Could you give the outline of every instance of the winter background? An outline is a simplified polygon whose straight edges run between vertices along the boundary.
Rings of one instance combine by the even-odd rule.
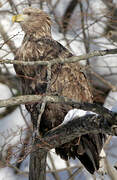
[[[26,136],[27,122],[30,127],[30,118],[23,105],[17,108],[11,113],[8,116],[0,117],[0,180],[28,180],[29,161],[29,157],[28,155],[19,168],[21,172],[15,173],[14,167],[16,162],[15,156],[11,158],[8,164],[4,164],[2,163],[8,152],[8,148],[14,145]],[[62,160],[55,153],[53,149],[48,156],[47,165],[47,180],[54,180],[52,179],[65,180],[76,180],[80,179],[82,180],[105,179],[103,180],[117,179],[117,172],[115,167],[117,166],[117,157],[116,153],[117,149],[117,137],[109,137],[109,140],[107,144],[104,148],[106,155],[103,151],[101,154],[102,160],[102,164],[99,172],[93,176],[88,173],[83,167],[81,163],[77,160],[70,160],[69,164]],[[80,55],[87,52],[84,47],[84,43],[82,40],[82,33],[80,37],[80,30],[77,29],[80,24],[77,14],[79,11],[79,6],[76,7],[71,18],[69,27],[72,23],[72,31],[70,27],[66,36],[69,41],[69,47],[64,38],[63,34],[59,30],[52,13],[50,12],[49,3],[45,1],[43,4],[43,9],[50,14],[51,17],[54,22],[52,28],[52,37],[71,50],[74,55]],[[92,37],[98,36],[94,40],[90,41],[90,51],[116,47],[116,43],[111,40],[106,36],[102,35],[103,33],[104,26],[103,22],[106,22],[107,20],[104,15],[107,8],[104,1],[99,0],[95,1],[93,0],[89,0],[89,4],[90,8],[89,13],[91,13],[93,18],[102,19],[102,21],[89,26],[88,30]],[[9,37],[11,37],[16,47],[20,47],[24,34],[19,24],[13,24],[11,19],[12,19],[11,7],[16,8],[9,5],[14,1],[8,0],[0,0],[0,24],[1,32],[3,26]],[[116,55],[107,55],[109,56],[94,58],[90,59],[90,63],[94,71],[102,76],[105,80],[109,82],[116,87],[117,83],[117,68]],[[117,112],[117,92],[110,89],[107,96],[105,99],[104,106],[113,111]],[[71,0],[52,0],[51,2],[53,6],[57,3],[56,7],[54,8],[54,12],[60,19],[63,15],[67,6]],[[11,53],[6,42],[5,44],[3,38],[1,35],[0,48],[0,55],[1,59],[9,59],[13,60],[14,56],[12,52]],[[11,97],[12,93],[16,93],[16,89],[11,89],[0,81],[0,99],[7,99]],[[77,110],[75,109],[70,111],[67,115],[65,119],[67,121],[75,116],[82,116],[88,113],[82,110]],[[23,8],[28,7],[28,1],[18,0],[14,0],[15,4],[18,10],[18,13],[21,13]],[[15,75],[15,73],[12,65],[7,65],[8,70],[12,74]],[[6,67],[1,64],[0,69],[4,73],[7,71]],[[34,1],[32,7],[39,7],[38,1]],[[103,83],[96,79],[95,84],[102,86]],[[78,37],[74,39],[75,35],[76,37],[75,31],[77,31],[79,35]],[[6,108],[1,108],[0,113],[4,112]],[[92,19],[89,18],[88,23],[90,24],[92,23]],[[56,174],[52,173],[51,169],[56,170]],[[117,0],[112,2],[117,6]],[[83,0],[84,6],[87,1]],[[13,167],[9,166],[9,163],[13,165]],[[83,61],[82,63],[84,64],[87,62]],[[74,168],[70,168],[70,166]],[[71,173],[73,174],[71,177]]]

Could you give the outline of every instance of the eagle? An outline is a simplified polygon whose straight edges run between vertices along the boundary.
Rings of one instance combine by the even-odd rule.
[[[20,79],[21,83],[22,95],[40,95],[44,96],[48,93],[52,95],[64,96],[70,99],[75,100],[79,102],[86,102],[93,103],[91,89],[87,78],[84,71],[84,67],[77,62],[73,63],[57,63],[51,66],[51,79],[48,86],[48,79],[47,66],[43,65],[31,65],[33,66],[14,65],[15,70],[17,75]],[[57,58],[61,59],[73,57],[73,54],[67,49],[58,42],[53,39],[51,33],[51,20],[47,13],[37,8],[28,7],[24,9],[22,14],[17,15],[13,16],[13,22],[19,22],[25,34],[21,47],[18,50],[16,54],[15,60],[23,61],[27,62],[34,61],[50,61]],[[103,145],[103,136],[100,132],[99,134],[87,134],[76,138],[70,142],[63,145],[55,149],[56,152],[62,159],[67,160],[71,158],[78,158],[88,171],[92,174],[99,169],[99,163],[100,159],[99,155]],[[44,111],[41,118],[40,124],[39,131],[42,136],[51,129],[56,127],[62,123],[66,115],[72,108],[71,106],[63,103],[54,103],[48,102],[45,107]],[[42,102],[37,102],[24,105],[30,114],[33,125],[36,126],[38,117],[40,113],[39,107],[41,106]]]

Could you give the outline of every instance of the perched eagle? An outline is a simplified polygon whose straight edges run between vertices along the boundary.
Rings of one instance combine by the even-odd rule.
[[[27,95],[31,94],[36,94],[43,95],[47,93],[52,94],[61,95],[80,102],[88,102],[92,103],[92,95],[90,91],[89,85],[82,66],[78,62],[74,63],[56,64],[52,66],[51,79],[50,85],[48,91],[46,93],[48,84],[47,75],[47,66],[43,65],[36,65],[30,66],[16,65],[14,66],[15,70],[21,81],[22,94]],[[46,13],[39,9],[30,7],[24,9],[23,14],[13,16],[13,21],[21,23],[22,28],[25,33],[25,37],[21,46],[17,52],[15,59],[21,61],[50,61],[57,58],[68,58],[74,56],[68,50],[59,43],[52,39],[51,32],[51,22],[50,18]],[[101,150],[102,146],[102,135],[100,134],[96,135],[92,134],[88,134],[80,137],[76,138],[71,142],[56,148],[56,153],[59,154],[62,159],[67,160],[70,158],[78,158],[88,171],[93,174],[95,170],[99,169],[99,154]],[[41,118],[40,127],[39,131],[43,135],[49,130],[59,125],[63,122],[65,115],[73,108],[69,105],[53,103],[47,103],[43,114]],[[31,116],[32,122],[35,127],[36,125],[39,113],[39,106],[41,106],[41,102],[36,102],[38,103],[27,104],[26,107]]]

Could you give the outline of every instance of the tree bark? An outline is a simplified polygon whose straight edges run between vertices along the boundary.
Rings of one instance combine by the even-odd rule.
[[[32,152],[31,152],[30,156],[30,160],[29,173],[29,180],[46,180],[46,167],[47,151],[45,149],[41,148],[40,149],[38,148],[39,149],[36,148],[38,150],[36,150]],[[33,148],[35,149],[35,147]]]

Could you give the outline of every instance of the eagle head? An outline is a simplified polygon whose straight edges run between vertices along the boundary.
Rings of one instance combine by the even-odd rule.
[[[42,34],[40,35],[47,34],[45,35],[50,36],[51,32],[51,20],[49,16],[43,11],[37,8],[36,8],[29,7],[24,9],[22,14],[19,14],[12,17],[12,21],[15,22],[19,22],[21,25],[24,32],[31,35],[32,34],[33,36],[33,34],[35,35],[40,34],[38,35]]]

